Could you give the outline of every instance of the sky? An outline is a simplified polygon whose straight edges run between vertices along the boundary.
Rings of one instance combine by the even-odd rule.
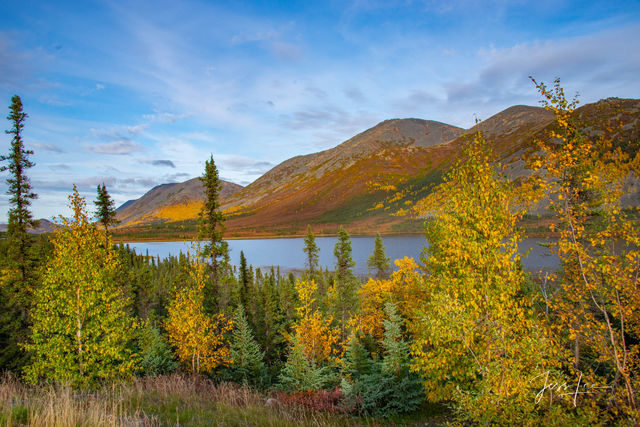
[[[36,219],[69,214],[67,198],[75,183],[92,209],[98,184],[104,183],[117,205],[139,197],[158,184],[185,181],[203,174],[205,160],[213,156],[222,178],[245,186],[285,159],[328,149],[384,120],[409,117],[435,120],[466,128],[515,104],[538,105],[540,99],[529,76],[548,83],[559,77],[568,95],[577,94],[582,104],[609,97],[640,98],[640,1],[497,0],[401,1],[386,0],[322,1],[179,1],[27,0],[0,3],[0,109],[4,100],[7,115],[12,95],[20,95],[28,116],[23,134],[26,148],[35,151],[31,158],[37,165],[26,171],[39,198],[31,203]],[[8,172],[0,173],[0,221],[6,221]],[[10,136],[0,135],[0,153],[9,153]]]

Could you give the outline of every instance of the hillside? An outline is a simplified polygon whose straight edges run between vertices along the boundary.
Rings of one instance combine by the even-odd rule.
[[[147,225],[162,222],[172,222],[186,220],[195,218],[201,207],[203,198],[203,189],[199,178],[194,178],[182,183],[174,183],[158,185],[145,194],[139,199],[126,202],[117,209],[117,218],[120,222],[120,227],[127,227],[139,225]],[[240,185],[222,180],[222,186],[220,196],[222,202],[228,199],[236,192],[243,188]]]
[[[27,232],[33,234],[37,234],[50,233],[54,231],[56,226],[52,221],[42,218],[38,220],[38,226],[34,228],[30,227],[27,228]],[[7,232],[8,224],[0,224],[0,232]]]
[[[470,134],[480,130],[493,146],[499,160],[508,165],[514,177],[528,174],[521,157],[533,144],[534,138],[544,138],[553,125],[554,115],[540,107],[513,106],[466,130],[438,122],[415,119],[396,119],[384,121],[331,149],[286,160],[244,188],[230,187],[221,201],[228,217],[226,224],[228,237],[301,234],[309,223],[317,233],[334,233],[338,225],[345,225],[351,233],[394,232],[421,232],[422,220],[393,216],[393,212],[409,205],[429,192],[431,187],[441,181],[442,174],[449,167]],[[177,191],[188,183],[170,184],[170,188],[156,187],[136,202],[121,207],[118,214],[129,219],[123,225],[148,225],[162,223],[189,229],[199,209],[197,194],[193,191],[187,198],[185,190]],[[607,99],[594,104],[585,105],[575,112],[584,132],[601,135],[612,125],[620,122],[622,131],[613,136],[626,151],[637,152],[640,123],[640,100]],[[636,191],[629,199],[629,203],[640,202]],[[129,214],[137,209],[137,215]],[[393,193],[399,197],[390,198]]]

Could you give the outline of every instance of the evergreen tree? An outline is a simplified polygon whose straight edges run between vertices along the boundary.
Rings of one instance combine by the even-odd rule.
[[[319,248],[315,241],[315,236],[311,229],[310,225],[308,225],[307,233],[304,239],[304,251],[306,255],[307,259],[307,264],[309,271],[309,275],[313,276],[318,268]]]
[[[28,308],[31,302],[37,267],[31,254],[32,239],[27,232],[28,227],[36,225],[29,208],[32,199],[38,198],[31,190],[31,183],[25,171],[35,165],[27,158],[34,152],[24,149],[22,137],[24,122],[28,116],[23,110],[20,96],[14,95],[10,107],[10,113],[7,117],[13,127],[5,132],[12,136],[10,154],[0,156],[0,161],[8,161],[8,165],[1,166],[0,171],[9,171],[11,176],[7,178],[9,201],[12,206],[8,213],[7,241],[3,251],[7,255],[2,259],[7,263],[1,266],[3,272],[0,285],[0,369],[18,369],[26,363],[26,354],[20,347],[24,342],[28,333],[29,321]]]
[[[88,220],[85,203],[75,186],[69,202],[74,214],[71,220],[63,219],[62,226],[57,229],[53,238],[54,253],[47,263],[40,288],[36,290],[33,312],[32,342],[25,347],[32,353],[33,363],[25,369],[28,381],[36,382],[42,379],[80,386],[91,386],[102,380],[129,376],[135,371],[138,359],[132,352],[130,343],[135,329],[135,322],[127,313],[128,299],[114,280],[119,266],[117,255],[110,245],[103,245],[100,231]]]
[[[245,382],[251,385],[259,385],[263,382],[266,372],[266,367],[264,363],[264,354],[256,342],[246,317],[242,304],[235,313],[233,335],[231,347],[231,363],[227,371],[227,377],[231,380],[237,382]]]
[[[341,327],[341,336],[343,340],[346,338],[346,325],[350,315],[357,307],[358,301],[356,291],[358,283],[352,269],[355,265],[351,255],[352,251],[350,237],[347,231],[341,225],[338,234],[338,242],[336,242],[334,249],[334,255],[336,259],[336,267],[335,278],[332,290],[331,290],[333,306]]]
[[[344,357],[342,361],[342,368],[341,372],[343,381],[342,382],[343,391],[347,394],[346,387],[350,390],[353,384],[363,376],[371,372],[373,361],[369,352],[360,340],[356,331],[355,330],[351,332],[348,344],[345,351]]]
[[[115,203],[108,193],[104,183],[97,186],[97,199],[94,203],[97,209],[96,216],[97,220],[104,228],[106,233],[108,233],[108,228],[112,225],[118,224],[119,222],[116,218],[116,214]]]
[[[306,356],[304,346],[299,340],[297,335],[294,335],[290,352],[284,367],[281,372],[279,377],[281,386],[284,390],[291,391],[312,391],[322,389],[331,379],[327,367],[318,367],[313,359],[309,360]]]
[[[374,249],[373,253],[368,257],[367,264],[371,273],[371,270],[375,270],[375,278],[379,280],[383,279],[387,277],[387,272],[390,266],[390,259],[386,255],[384,246],[383,242],[379,233],[377,233],[375,238]]]
[[[160,330],[147,321],[140,330],[139,339],[141,361],[140,365],[142,374],[146,376],[154,376],[170,374],[176,370],[178,366],[170,347],[164,338]]]
[[[366,349],[357,342],[351,342],[346,355],[346,368],[350,374],[351,381],[346,380],[342,382],[342,387],[346,397],[346,405],[352,410],[360,414],[378,417],[387,417],[403,413],[409,413],[418,409],[425,399],[420,376],[410,371],[410,359],[409,346],[403,338],[401,332],[402,319],[397,313],[395,306],[388,302],[385,307],[385,312],[388,317],[384,322],[385,330],[382,346],[383,352],[382,358],[375,361],[370,359],[368,364],[365,359]]]
[[[247,261],[242,250],[240,253],[240,267],[239,271],[240,277],[240,281],[239,302],[243,307],[247,307],[249,295],[249,291],[251,279],[250,274],[249,268],[247,266]]]
[[[22,131],[24,127],[24,122],[28,116],[23,110],[22,102],[19,96],[13,95],[9,114],[7,118],[12,124],[12,129],[5,131],[8,135],[13,135],[10,154],[0,156],[0,161],[9,161],[8,166],[1,166],[0,171],[9,170],[11,175],[6,181],[9,187],[6,193],[10,195],[9,203],[14,206],[9,210],[7,234],[13,250],[11,251],[22,280],[26,278],[29,267],[28,252],[31,242],[27,232],[28,227],[35,226],[37,222],[33,220],[29,207],[32,199],[36,199],[37,195],[32,192],[30,180],[26,175],[26,170],[36,165],[28,159],[28,155],[34,155],[33,151],[24,149],[22,137]]]
[[[224,228],[224,216],[220,208],[220,196],[221,184],[213,157],[212,155],[205,163],[205,169],[204,173],[200,178],[203,188],[205,197],[203,206],[200,212],[199,239],[208,241],[203,248],[203,254],[211,258],[212,269],[214,281],[216,281],[219,273],[219,264],[221,257],[224,261],[228,256],[228,250],[227,243],[222,240]]]

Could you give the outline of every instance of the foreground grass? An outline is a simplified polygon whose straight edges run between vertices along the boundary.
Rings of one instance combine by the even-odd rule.
[[[426,408],[422,412],[407,418],[399,418],[385,422],[367,419],[356,419],[341,415],[309,410],[303,407],[278,404],[266,406],[267,397],[247,387],[227,383],[215,384],[208,379],[178,375],[139,378],[127,383],[113,384],[92,392],[79,392],[67,387],[47,385],[41,386],[29,386],[10,375],[4,375],[0,380],[0,426],[217,426],[353,426],[390,424],[436,425],[442,414],[441,409]],[[425,424],[425,417],[431,421]]]
[[[236,426],[286,426],[309,425],[325,426],[354,425],[354,421],[335,415],[308,411],[300,407],[279,405],[265,406],[266,397],[248,388],[232,384],[216,384],[206,379],[177,375],[137,379],[130,383],[115,384],[93,392],[78,392],[66,387],[42,386],[28,386],[6,374],[0,381],[0,426],[159,426],[206,426],[213,425]],[[360,420],[359,424],[371,424]]]

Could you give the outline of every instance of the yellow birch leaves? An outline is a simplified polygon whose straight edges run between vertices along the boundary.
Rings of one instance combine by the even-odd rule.
[[[177,356],[181,363],[194,373],[211,373],[215,368],[229,364],[231,359],[230,347],[226,341],[226,335],[231,331],[233,324],[222,314],[211,316],[204,312],[204,295],[203,291],[207,279],[207,265],[203,258],[199,256],[190,258],[190,279],[182,289],[177,290],[175,295],[169,306],[166,327],[170,342],[174,345]]]

